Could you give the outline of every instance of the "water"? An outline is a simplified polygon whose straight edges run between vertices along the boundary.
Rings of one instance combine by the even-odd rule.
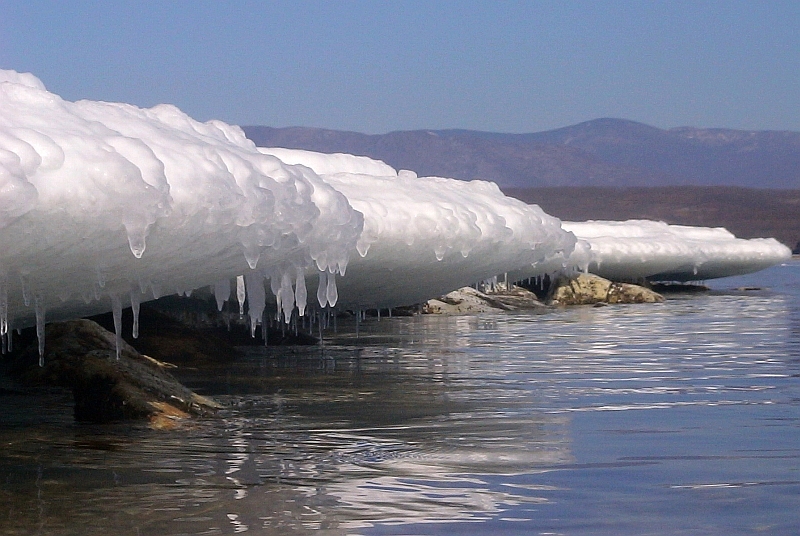
[[[304,534],[321,529],[330,534],[796,534],[800,533],[800,263],[795,261],[751,276],[714,282],[715,293],[674,297],[664,304],[573,308],[546,313],[373,319],[362,324],[358,341],[340,325],[340,334],[321,348],[260,352],[203,373],[183,371],[188,384],[230,405],[215,418],[202,419],[179,431],[156,432],[137,425],[95,426],[73,424],[69,397],[57,392],[37,399],[3,391],[0,396],[5,412],[0,418],[0,534]],[[742,286],[767,287],[760,290],[730,290]]]

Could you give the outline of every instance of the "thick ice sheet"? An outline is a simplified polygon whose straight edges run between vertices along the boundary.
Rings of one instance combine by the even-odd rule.
[[[658,281],[686,281],[711,279],[754,272],[782,262],[792,257],[790,249],[774,239],[739,239],[724,228],[708,228],[671,225],[661,222],[641,220],[631,220],[622,222],[597,221],[577,222],[563,222],[562,226],[590,244],[588,271],[615,280],[633,280],[646,279]]]
[[[86,101],[68,102],[51,93],[32,75],[3,71],[0,75],[0,291],[2,330],[49,320],[112,310],[164,295],[211,285],[218,300],[243,299],[255,325],[268,301],[276,301],[287,316],[310,301],[323,305],[382,306],[409,304],[509,270],[531,273],[562,266],[576,239],[560,228],[559,221],[532,207],[504,196],[494,184],[429,178],[396,171],[382,162],[350,155],[280,152],[281,159],[257,150],[238,128],[216,121],[200,124],[168,104],[145,110],[125,104]]]
[[[278,156],[284,162],[305,165],[315,170],[324,181],[346,196],[354,208],[364,214],[364,230],[358,242],[359,256],[351,257],[346,276],[338,281],[340,303],[352,307],[385,307],[419,302],[441,294],[442,288],[451,290],[508,272],[518,279],[563,270],[576,242],[573,235],[561,229],[560,220],[546,214],[538,207],[504,196],[494,183],[479,181],[466,182],[438,177],[418,177],[411,171],[396,171],[382,163],[362,157],[341,154],[327,155],[308,151],[268,148],[261,148],[261,152]]]
[[[68,102],[51,93],[32,75],[0,70],[0,331],[55,319],[113,310],[163,295],[211,285],[219,303],[232,298],[244,302],[255,327],[268,301],[276,301],[288,318],[296,305],[303,313],[307,303],[360,308],[411,304],[508,271],[511,280],[583,266],[614,279],[702,279],[755,271],[789,257],[788,249],[773,240],[738,240],[724,230],[677,227],[654,222],[594,222],[565,224],[535,207],[504,196],[493,183],[417,176],[368,158],[278,149],[257,149],[238,128],[216,121],[199,124],[169,104],[143,109],[124,104],[86,101]]]
[[[36,78],[7,71],[0,75],[0,291],[5,314],[15,328],[32,324],[36,313],[47,310],[49,319],[99,312],[171,293],[187,291],[219,281],[219,288],[230,287],[230,279],[256,266],[281,280],[286,276],[294,283],[298,270],[343,271],[362,231],[363,218],[345,199],[307,168],[286,165],[276,158],[260,153],[238,128],[215,121],[199,124],[172,106],[162,105],[147,110],[124,104],[85,101],[67,102],[46,91]],[[251,283],[264,283],[251,275]]]

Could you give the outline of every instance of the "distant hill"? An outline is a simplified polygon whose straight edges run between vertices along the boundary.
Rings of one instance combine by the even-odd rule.
[[[398,169],[410,169],[421,175],[452,177],[465,180],[478,179],[491,180],[503,187],[613,187],[699,185],[723,185],[756,188],[800,189],[800,132],[681,128],[665,130],[622,119],[598,119],[559,129],[531,134],[508,134],[461,130],[402,131],[376,135],[302,127],[276,128],[261,126],[244,126],[244,131],[257,145],[305,149],[328,153],[345,152],[379,159]]]

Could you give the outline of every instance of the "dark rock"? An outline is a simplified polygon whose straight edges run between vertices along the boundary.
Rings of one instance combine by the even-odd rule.
[[[211,412],[220,407],[213,400],[200,396],[184,386],[165,370],[170,366],[140,353],[122,340],[117,358],[115,335],[88,319],[47,324],[44,366],[39,366],[38,348],[32,344],[17,357],[12,369],[26,384],[59,386],[71,389],[75,397],[75,420],[101,423],[130,419],[148,418],[154,427],[169,427],[191,415],[199,415]]]
[[[710,287],[704,285],[693,283],[654,283],[649,285],[649,288],[655,292],[662,294],[674,294],[695,293],[710,292]]]

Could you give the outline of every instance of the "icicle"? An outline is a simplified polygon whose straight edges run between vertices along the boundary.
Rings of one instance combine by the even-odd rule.
[[[298,268],[295,287],[295,300],[298,310],[298,312],[301,317],[305,315],[305,311],[307,304],[307,292],[303,270],[299,269]]]
[[[115,334],[116,356],[118,361],[120,357],[122,340],[122,308],[120,299],[118,295],[112,294],[111,296],[112,312]]]
[[[367,255],[371,245],[371,243],[359,240],[356,245],[357,250],[359,254],[362,258],[367,256],[365,255]]]
[[[266,319],[266,314],[262,312],[261,325],[261,329],[262,339],[264,342],[264,346],[268,346],[268,329]]]
[[[319,274],[319,284],[317,292],[317,299],[319,304],[322,309],[327,305],[328,301],[327,294],[327,271],[320,271]]]
[[[257,246],[253,246],[249,247],[245,246],[244,249],[244,255],[249,267],[253,270],[255,270],[257,266],[261,254],[260,250]]]
[[[335,277],[335,273],[328,273],[327,278],[327,287],[326,291],[327,299],[328,304],[332,307],[335,306],[338,300],[338,291],[336,286]]]
[[[131,306],[132,310],[133,319],[132,330],[132,334],[133,338],[138,338],[139,330],[139,323],[140,301],[140,293],[136,289],[132,289],[130,293]]]
[[[263,274],[259,271],[252,271],[247,273],[244,277],[248,302],[248,314],[250,318],[250,325],[251,337],[255,338],[255,331],[258,324],[261,320],[265,307],[265,303],[266,299]]]
[[[30,297],[29,290],[25,281],[24,277],[20,276],[21,282],[23,300],[24,304],[26,307],[30,306]]]
[[[240,275],[241,276],[237,276],[237,298],[239,305],[239,314],[241,318],[244,314],[244,305],[246,297],[246,292],[245,285],[244,276]]]
[[[7,289],[4,281],[0,281],[0,336],[5,336],[8,332],[8,308]]]
[[[282,273],[277,270],[272,270],[268,275],[270,282],[270,289],[273,295],[277,297],[280,291],[281,285],[281,281]]]
[[[380,307],[377,307],[377,319],[379,323],[381,319]]]
[[[218,309],[221,312],[223,309],[224,304],[230,297],[231,292],[231,288],[230,279],[226,278],[218,281],[214,284],[214,293]]]
[[[137,259],[141,258],[146,248],[146,242],[147,228],[133,225],[125,225],[130,249],[132,253]]]
[[[292,313],[294,308],[295,296],[292,286],[291,276],[288,271],[282,274],[280,291],[281,297],[281,305],[283,312],[284,320],[287,324],[291,321]]]
[[[359,336],[359,331],[361,319],[361,311],[359,308],[356,312],[356,337],[358,340]]]
[[[34,306],[36,322],[36,330],[38,342],[39,360],[39,366],[44,367],[45,331],[45,318],[46,310],[41,296],[37,294],[34,298]]]

